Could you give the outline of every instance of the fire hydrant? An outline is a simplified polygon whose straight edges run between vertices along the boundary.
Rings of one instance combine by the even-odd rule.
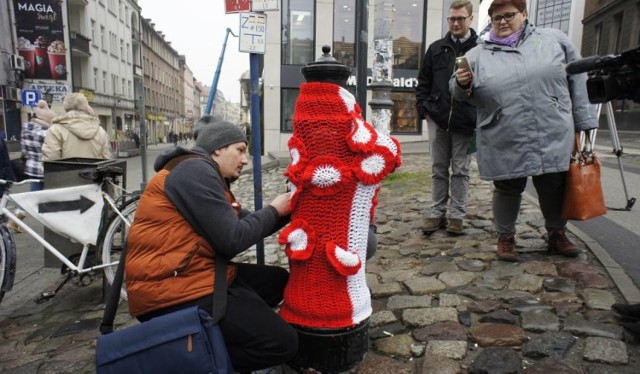
[[[297,329],[300,343],[298,356],[290,365],[297,369],[311,369],[321,372],[342,372],[350,369],[360,362],[368,350],[368,338],[369,318],[372,312],[371,299],[365,276],[365,259],[369,226],[372,222],[380,184],[385,177],[400,165],[400,146],[396,140],[379,132],[363,119],[360,108],[352,94],[343,87],[351,69],[337,62],[329,54],[330,48],[325,45],[322,58],[301,68],[307,83],[302,84],[295,108],[293,134],[288,144],[291,158],[286,174],[289,179],[292,192],[292,206],[291,223],[281,233],[279,240],[285,247],[290,267],[290,277],[280,311],[281,316]]]

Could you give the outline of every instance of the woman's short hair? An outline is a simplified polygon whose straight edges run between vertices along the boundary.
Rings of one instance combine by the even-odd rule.
[[[527,9],[526,8],[526,0],[494,0],[488,9],[488,16],[492,16],[494,10],[497,8],[507,5],[512,5],[518,9],[518,11],[522,12]]]

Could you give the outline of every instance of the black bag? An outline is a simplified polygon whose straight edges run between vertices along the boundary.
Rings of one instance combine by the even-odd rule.
[[[25,156],[11,160],[11,166],[17,182],[19,182],[29,178],[25,173],[25,165],[26,161],[24,157]]]
[[[215,290],[213,298],[213,316],[198,307],[191,307],[151,319],[142,323],[113,333],[113,323],[119,300],[127,248],[123,248],[120,261],[105,310],[100,330],[104,334],[98,338],[96,350],[96,368],[98,373],[177,373],[181,372],[196,373],[233,373],[233,369],[220,328],[217,323],[224,315],[226,311],[227,286],[226,282],[227,266],[226,259],[216,254]]]

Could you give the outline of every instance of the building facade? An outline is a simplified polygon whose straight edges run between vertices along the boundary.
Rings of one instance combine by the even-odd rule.
[[[640,47],[640,0],[591,0],[586,3],[583,23],[584,27],[581,54],[585,56],[618,54],[627,50]],[[617,130],[639,130],[638,124],[640,120],[640,105],[630,100],[612,100]],[[606,121],[601,117],[601,126],[606,125]]]

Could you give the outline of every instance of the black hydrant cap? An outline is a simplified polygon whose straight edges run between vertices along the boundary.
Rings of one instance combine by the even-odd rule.
[[[325,82],[339,84],[337,85],[345,86],[347,80],[351,73],[351,68],[337,61],[329,52],[331,51],[331,47],[327,45],[322,47],[323,55],[313,62],[311,62],[301,68],[301,72],[307,82]]]

